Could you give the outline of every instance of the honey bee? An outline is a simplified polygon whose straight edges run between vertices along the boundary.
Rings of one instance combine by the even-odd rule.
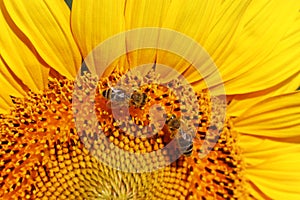
[[[177,118],[175,114],[173,114],[166,120],[166,124],[171,134],[170,138],[176,138],[179,150],[183,155],[187,157],[191,156],[193,149],[193,139],[192,134],[185,131],[180,127],[181,123],[180,125],[181,120],[178,116]]]
[[[120,89],[117,89],[112,87],[107,89],[103,91],[102,92],[102,96],[108,100],[118,102],[125,101],[127,97],[126,92],[124,90]]]
[[[135,90],[132,94],[131,96],[125,91],[124,90],[111,87],[107,89],[102,91],[102,96],[108,100],[110,102],[121,103],[119,104],[129,103],[130,106],[135,106],[133,107],[139,108],[143,107],[146,103],[148,99],[147,95],[144,93],[138,90]]]
[[[183,155],[187,157],[191,156],[193,149],[193,138],[191,134],[184,132],[181,128],[179,131],[179,137],[175,138],[177,139],[177,142],[179,147],[179,151],[183,153]]]
[[[102,91],[102,96],[107,100],[106,104],[107,108],[117,110],[121,112],[119,113],[123,113],[127,109],[128,105],[128,99],[129,99],[128,95],[124,90],[111,87],[107,89]]]
[[[173,138],[175,138],[173,137],[177,134],[179,127],[180,129],[180,118],[179,118],[175,116],[177,115],[173,114],[167,118],[166,123],[167,126],[171,134],[171,136],[169,137]]]
[[[144,93],[140,91],[136,90],[135,90],[131,96],[130,99],[130,105],[135,107],[139,108],[143,107],[146,103],[148,99],[147,95]]]

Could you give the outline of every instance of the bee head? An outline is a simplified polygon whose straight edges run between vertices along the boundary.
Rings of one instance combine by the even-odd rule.
[[[142,94],[138,92],[134,91],[132,95],[131,94],[131,99],[135,101],[140,101],[138,100],[142,99]]]

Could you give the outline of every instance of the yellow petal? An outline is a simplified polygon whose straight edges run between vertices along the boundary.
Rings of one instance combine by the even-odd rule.
[[[275,141],[253,136],[241,135],[239,143],[243,150],[243,159],[245,163],[245,169],[244,173],[245,177],[249,183],[249,192],[259,199],[264,199],[268,198],[273,199],[299,199],[300,194],[299,190],[300,174],[300,170],[299,166],[300,162],[299,158],[300,154],[300,143],[286,143],[279,141]]]
[[[268,138],[268,137],[243,134],[241,134],[243,133],[239,134],[238,143],[242,151],[243,156],[243,160],[244,160],[247,167],[254,167],[261,164],[265,163],[266,161],[270,159],[270,155],[274,155],[275,156],[285,154],[285,152],[290,152],[296,149],[293,147],[298,146],[299,148],[299,141],[294,140],[296,141],[284,142],[286,141],[280,139],[276,140]]]
[[[12,101],[10,97],[11,96],[18,97],[22,97],[25,93],[26,88],[25,87],[20,80],[19,80],[12,74],[11,74],[6,65],[1,58],[0,61],[0,83],[2,90],[1,89],[0,100],[0,113],[8,113],[9,111],[9,107],[13,105]]]
[[[224,78],[227,91],[227,94],[237,94],[248,93],[272,87],[286,80],[299,72],[299,66],[300,62],[298,58],[300,54],[299,44],[300,42],[300,24],[299,13],[300,1],[290,1],[286,2],[278,1],[269,1],[260,8],[254,4],[252,9],[245,16],[245,26],[241,34],[236,41],[233,49],[229,52],[224,52],[221,58],[222,62],[216,61]]]
[[[72,19],[71,21],[72,31],[76,40],[79,45],[81,51],[84,58],[97,46],[102,42],[108,38],[125,30],[124,17],[124,10],[126,1],[122,0],[111,0],[113,1],[101,0],[97,1],[91,0],[85,1],[74,1],[72,7]],[[116,48],[125,48],[125,38],[123,38],[123,41],[120,41],[120,47]]]
[[[170,6],[169,11],[163,24],[163,28],[169,28],[179,32],[193,39],[201,45],[212,55],[217,51],[224,52],[223,48],[227,47],[235,36],[240,31],[239,24],[243,14],[249,3],[249,1],[238,2],[204,1],[186,1],[174,0]],[[200,89],[202,84],[201,79],[213,73],[214,70],[207,66],[206,74],[202,74],[202,77],[194,71],[190,65],[184,66],[180,63],[172,63],[174,68],[181,72],[184,72],[189,81],[193,83],[194,86]],[[158,55],[158,61],[171,58],[162,55]],[[177,48],[184,48],[188,49],[189,44],[185,44],[183,42]],[[174,43],[174,38],[171,37],[165,42]],[[218,80],[215,85],[221,84]],[[204,59],[198,57],[197,59]],[[193,57],[191,52],[191,57]],[[203,65],[205,65],[204,61]]]
[[[14,25],[7,13],[1,1],[1,7],[0,22],[2,25],[2,32],[0,36],[0,44],[1,48],[0,53],[5,63],[8,67],[13,75],[15,75],[27,86],[32,90],[36,92],[43,89],[47,85],[48,79],[49,67],[46,67],[44,63],[39,60],[36,56],[36,52],[23,42],[30,42],[19,33],[19,37],[16,35],[15,30],[12,29],[13,25]],[[6,68],[3,63],[1,66],[3,71]],[[11,73],[6,70],[7,72],[6,74]]]
[[[8,24],[13,28],[13,30],[25,43],[31,50],[39,55],[42,60],[61,74],[69,78],[74,78],[81,63],[81,56],[77,46],[73,38],[70,27],[70,11],[64,1],[54,0],[56,1],[36,1],[29,3],[23,0],[15,1],[3,0],[4,4],[2,5],[8,14],[6,17],[10,17],[12,21]]]
[[[214,22],[216,22],[217,16],[220,10],[220,5],[219,1],[210,1],[212,2],[204,1],[194,1],[190,0],[186,1],[174,0],[171,4],[167,14],[163,22],[162,27],[172,29],[180,32],[196,40],[201,44],[205,41],[209,32],[214,25]]]
[[[277,96],[269,98],[251,107],[238,117],[234,121],[237,132],[253,135],[278,138],[288,138],[295,137],[299,136],[300,130],[300,92],[294,92],[296,93],[291,93]]]
[[[152,27],[162,27],[163,20],[164,20],[170,5],[171,1],[169,0],[147,0],[143,1],[135,0],[126,1],[126,7],[124,15],[125,15],[125,26],[126,30],[137,29],[135,28]],[[131,66],[135,66],[139,65],[143,63],[151,63],[155,62],[156,58],[157,51],[155,50],[149,51],[139,50],[134,52],[127,55],[128,61]],[[134,38],[127,39],[126,44],[129,45],[139,46],[147,40],[154,41],[159,41],[159,34],[148,34],[146,38],[142,31],[136,33]]]
[[[232,98],[232,99],[226,110],[228,114],[228,115],[238,117],[250,107],[263,100],[270,97],[274,96],[295,91],[298,87],[300,82],[300,73],[299,73],[290,78],[276,86],[262,91],[252,93],[236,95],[228,98]]]
[[[136,0],[128,0],[127,2],[126,0],[125,19],[125,26],[127,30],[144,27],[162,27],[162,24],[165,19],[168,10],[171,2],[171,0],[146,0],[142,1]]]

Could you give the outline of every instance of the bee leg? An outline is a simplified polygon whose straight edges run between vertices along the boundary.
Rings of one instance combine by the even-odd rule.
[[[175,132],[171,132],[170,137],[171,139],[175,138],[176,133]]]
[[[112,109],[111,101],[109,99],[106,103],[106,107],[109,109]]]
[[[147,95],[144,93],[143,94],[143,99],[142,106],[143,106],[147,103],[148,99]]]

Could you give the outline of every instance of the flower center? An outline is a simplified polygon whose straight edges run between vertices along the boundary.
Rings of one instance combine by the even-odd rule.
[[[96,94],[91,100],[83,97],[91,91],[77,90],[74,94],[74,82],[64,79],[58,80],[54,79],[49,81],[48,89],[39,95],[30,91],[24,99],[12,98],[15,105],[10,114],[0,116],[0,128],[1,132],[0,151],[1,160],[0,165],[0,196],[8,199],[17,198],[37,199],[46,197],[56,199],[109,199],[113,198],[136,199],[192,199],[228,199],[237,198],[243,195],[242,165],[235,134],[232,130],[232,125],[229,118],[223,127],[212,125],[215,119],[210,119],[213,112],[219,112],[211,109],[211,98],[206,90],[196,93],[196,100],[199,107],[195,115],[190,115],[190,120],[196,128],[193,142],[186,142],[183,149],[179,137],[182,119],[185,114],[187,105],[182,105],[181,100],[169,88],[158,83],[143,84],[129,95],[121,90],[112,91],[116,83],[120,80],[121,74],[115,72],[109,77],[96,82],[96,87],[89,81],[75,83],[76,88],[89,84],[91,88],[95,88]],[[157,170],[140,173],[123,172],[106,165],[100,161],[105,159],[119,168],[123,166],[127,169],[150,168],[155,161],[164,164],[168,161],[172,161],[175,150],[184,155],[167,166]],[[114,148],[137,155],[145,155],[165,149],[172,140],[176,140],[174,147],[146,159],[144,163],[138,163],[137,159],[125,159],[113,151]],[[94,126],[88,114],[91,109],[95,110],[98,127],[104,134],[100,135],[93,130]],[[116,115],[124,116],[123,107],[128,109],[129,115],[128,123],[119,122],[115,119]],[[74,113],[79,112],[79,108],[87,113],[80,119],[74,117]],[[78,107],[73,101],[80,102],[92,101],[86,106]],[[210,145],[211,140],[218,140],[215,146]],[[100,139],[106,138],[110,143],[102,143]],[[77,127],[76,123],[81,120],[83,126]],[[203,158],[199,157],[201,153],[208,154]],[[90,75],[86,74],[82,76],[84,80]],[[207,146],[203,151],[202,145]],[[124,99],[127,104],[123,105]]]

